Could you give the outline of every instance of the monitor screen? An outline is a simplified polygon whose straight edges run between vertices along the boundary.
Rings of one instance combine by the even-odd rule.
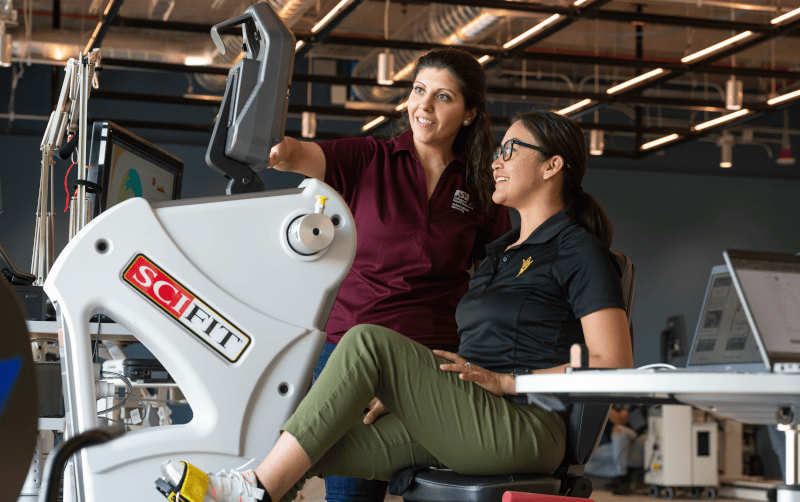
[[[727,267],[723,266],[714,267],[710,278],[687,366],[726,365],[749,363],[763,366],[763,358],[759,350],[757,342],[754,338],[747,318]]]
[[[132,197],[141,197],[151,202],[162,202],[179,198],[183,166],[183,161],[112,122],[102,121],[94,123],[90,159],[89,180],[100,186],[92,195],[95,216],[101,212]]]
[[[728,251],[730,262],[735,271],[755,324],[771,363],[778,362],[800,361],[800,256],[771,253]]]

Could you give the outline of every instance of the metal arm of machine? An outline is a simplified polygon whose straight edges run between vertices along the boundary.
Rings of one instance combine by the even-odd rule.
[[[96,49],[86,56],[82,56],[80,60],[70,59],[65,68],[65,76],[58,102],[50,117],[40,148],[41,152],[41,174],[36,217],[36,225],[31,270],[36,279],[36,285],[42,285],[55,259],[54,245],[53,196],[52,179],[54,163],[54,155],[61,147],[65,131],[71,136],[78,132],[79,137],[76,145],[79,153],[78,166],[78,177],[83,180],[86,175],[86,133],[88,116],[86,107],[91,83],[94,79],[95,72],[100,66],[100,50]],[[85,187],[79,185],[76,211],[79,216],[80,225],[75,229],[80,229],[86,224],[87,210]]]
[[[206,155],[206,161],[208,165],[231,180],[227,190],[228,194],[262,191],[265,187],[255,172],[268,166],[270,149],[283,139],[294,58],[295,38],[279,16],[265,4],[258,3],[249,7],[244,14],[214,26],[211,31],[211,36],[220,52],[225,55],[226,49],[220,35],[221,31],[241,24],[243,33],[243,56],[229,71],[224,97]]]

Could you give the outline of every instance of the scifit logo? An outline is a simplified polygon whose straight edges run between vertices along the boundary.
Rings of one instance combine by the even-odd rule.
[[[139,253],[123,271],[122,278],[136,290],[230,362],[236,362],[250,345],[251,339],[239,329],[155,264],[143,255]]]

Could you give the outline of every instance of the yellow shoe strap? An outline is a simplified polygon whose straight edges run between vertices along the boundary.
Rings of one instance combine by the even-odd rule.
[[[181,500],[185,500],[189,502],[202,502],[207,492],[209,481],[208,475],[193,465],[183,461],[186,467],[179,489],[179,495]]]

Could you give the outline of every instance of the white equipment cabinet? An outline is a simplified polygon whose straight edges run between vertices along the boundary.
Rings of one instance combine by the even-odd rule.
[[[187,424],[147,428],[129,432],[114,440],[79,451],[65,477],[65,500],[136,502],[160,498],[153,484],[165,459],[188,460],[212,472],[264,457],[278,438],[279,431],[306,391],[312,371],[325,339],[324,328],[339,287],[353,262],[356,243],[355,224],[345,201],[327,184],[307,179],[297,189],[153,204],[138,197],[116,205],[86,226],[71,241],[56,262],[45,284],[45,291],[58,307],[61,362],[65,381],[66,437],[109,425],[97,416],[96,380],[99,372],[92,360],[90,318],[97,314],[107,315],[132,334],[163,364],[191,405],[194,418]],[[288,232],[292,222],[310,215],[313,225],[299,225],[298,232]],[[295,251],[300,240],[311,253],[301,254]],[[316,196],[329,198],[321,211]]]
[[[692,407],[681,405],[664,405],[650,409],[648,419],[648,433],[644,447],[646,464],[644,482],[651,485],[649,490],[651,497],[658,497],[661,492],[667,500],[674,498],[676,488],[690,488],[693,498],[698,497],[704,490],[710,499],[715,499],[718,482],[718,449],[717,422],[694,422]]]

